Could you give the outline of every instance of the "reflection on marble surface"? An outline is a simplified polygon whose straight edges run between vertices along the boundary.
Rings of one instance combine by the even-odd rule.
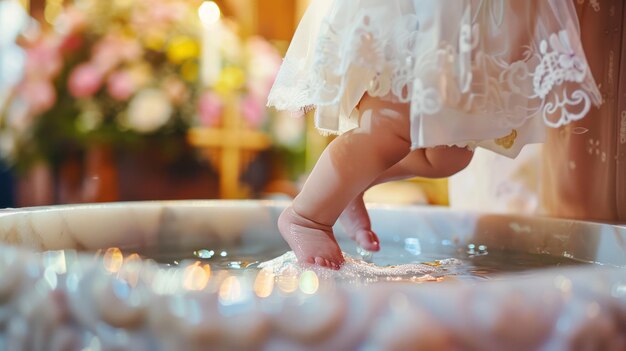
[[[437,250],[443,246],[456,246],[479,251],[481,246],[494,249],[568,257],[601,264],[539,270],[523,276],[505,274],[487,282],[448,280],[438,283],[413,284],[386,282],[363,286],[326,278],[309,269],[278,276],[267,270],[222,271],[200,260],[183,262],[177,267],[167,267],[128,252],[146,247],[158,254],[170,250],[195,250],[199,243],[210,243],[217,247],[240,247],[253,253],[284,246],[274,224],[284,204],[250,201],[239,202],[197,201],[50,207],[0,212],[0,287],[0,349],[15,350],[171,350],[235,349],[310,350],[342,349],[385,350],[424,349],[539,350],[583,349],[626,350],[626,267],[626,228],[600,224],[526,217],[492,216],[425,207],[375,207],[370,210],[384,249],[385,243],[405,243],[415,253]],[[98,251],[98,256],[74,251]]]

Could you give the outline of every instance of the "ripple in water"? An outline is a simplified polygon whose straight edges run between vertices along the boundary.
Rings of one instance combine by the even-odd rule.
[[[384,266],[379,266],[375,264],[366,262],[364,260],[354,258],[344,253],[345,262],[342,266],[340,270],[336,271],[312,265],[303,265],[299,264],[293,251],[289,251],[281,256],[258,265],[259,268],[268,270],[274,275],[279,276],[286,273],[293,274],[301,274],[308,270],[312,270],[322,278],[336,278],[342,280],[363,280],[367,281],[388,280],[397,280],[393,278],[399,278],[404,280],[421,281],[426,281],[435,280],[446,273],[446,268],[450,266],[461,265],[461,261],[453,258],[440,261],[436,264],[411,263],[398,265]]]

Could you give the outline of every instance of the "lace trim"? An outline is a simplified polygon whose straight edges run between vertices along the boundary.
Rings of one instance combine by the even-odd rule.
[[[469,113],[483,113],[503,117],[500,128],[514,128],[540,114],[547,126],[557,127],[582,118],[588,113],[592,104],[601,105],[601,98],[591,76],[585,58],[573,49],[566,29],[552,34],[540,41],[538,47],[526,47],[521,60],[510,62],[484,52],[481,48],[480,24],[468,20],[460,28],[459,42],[454,44],[441,42],[434,48],[424,53],[421,41],[429,40],[429,32],[420,30],[420,23],[415,15],[404,15],[386,34],[380,29],[385,27],[373,25],[369,14],[361,14],[356,24],[340,36],[327,19],[324,23],[313,56],[313,63],[307,72],[307,59],[285,59],[267,103],[279,109],[293,110],[317,106],[338,105],[349,87],[352,70],[371,78],[366,89],[371,96],[386,97],[391,96],[399,101],[411,104],[411,118],[418,118],[436,114],[446,106],[453,106]]]

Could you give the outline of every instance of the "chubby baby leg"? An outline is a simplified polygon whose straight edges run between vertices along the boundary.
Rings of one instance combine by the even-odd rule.
[[[416,177],[439,178],[451,176],[466,167],[472,159],[473,152],[465,148],[441,146],[440,147],[414,150],[399,162],[382,173],[374,182],[372,186],[390,181]],[[361,193],[349,203],[340,216],[340,221],[348,235],[365,249],[371,251],[378,251],[380,247],[378,238],[371,228],[371,222],[363,200],[363,194]]]
[[[332,226],[347,205],[375,181],[382,173],[405,157],[410,152],[409,119],[409,105],[397,104],[366,96],[360,103],[361,119],[359,127],[338,137],[328,146],[317,163],[299,195],[294,199],[292,207],[285,210],[279,219],[279,230],[298,258],[300,262],[316,263],[331,268],[336,268],[344,261],[332,230]]]
[[[466,168],[473,156],[473,152],[470,149],[453,146],[440,146],[437,147],[418,149],[411,152],[399,162],[383,172],[372,185],[383,183],[390,181],[415,177],[436,178],[443,178],[451,176]]]

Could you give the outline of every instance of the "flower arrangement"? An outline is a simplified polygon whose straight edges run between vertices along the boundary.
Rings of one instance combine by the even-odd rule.
[[[25,73],[23,79],[15,88],[9,103],[2,113],[1,128],[3,141],[2,156],[19,168],[27,168],[34,160],[59,161],[69,149],[84,149],[91,143],[109,143],[113,145],[125,145],[141,138],[175,134],[185,129],[195,116],[194,98],[199,60],[198,23],[193,2],[160,0],[156,1],[81,1],[64,9],[52,29],[40,31],[22,42],[26,52]]]
[[[5,107],[0,106],[0,156],[19,169],[25,170],[40,159],[52,164],[61,161],[68,150],[84,150],[94,143],[107,143],[121,149],[148,140],[157,140],[159,145],[167,148],[167,138],[182,138],[191,125],[219,126],[225,96],[236,96],[242,115],[251,128],[260,128],[267,120],[268,112],[265,108],[265,100],[282,58],[268,42],[260,38],[239,39],[231,29],[219,34],[226,37],[220,49],[222,68],[217,83],[205,92],[199,78],[202,61],[201,26],[197,12],[200,1],[166,0],[113,0],[109,1],[81,0],[64,8],[51,30],[41,30],[20,41],[26,52],[25,75],[13,90]]]

